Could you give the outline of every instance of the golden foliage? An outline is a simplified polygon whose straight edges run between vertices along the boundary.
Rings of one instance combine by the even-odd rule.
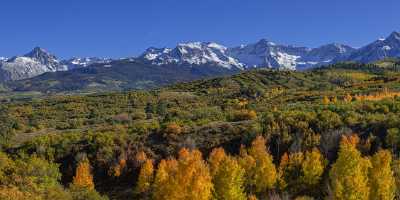
[[[391,200],[395,198],[396,185],[395,181],[391,167],[392,161],[392,156],[390,152],[385,150],[381,150],[374,155],[371,160],[372,166],[370,170],[370,184],[371,190],[370,195],[370,199]]]
[[[337,161],[332,166],[330,173],[330,186],[332,190],[332,195],[334,199],[341,200],[369,200],[369,195],[368,172],[371,166],[370,160],[362,157],[360,152],[356,149],[356,145],[359,140],[357,136],[352,136],[348,137],[344,136],[340,144],[340,148]]]
[[[174,135],[178,135],[182,133],[182,128],[181,126],[174,122],[173,122],[171,123],[170,123],[165,127],[164,132],[168,134]]]
[[[173,200],[184,200],[188,199],[195,200],[207,200],[211,198],[211,192],[213,187],[209,170],[207,165],[203,159],[200,151],[196,150],[189,151],[188,149],[182,149],[179,153],[178,161],[177,159],[162,160],[159,165],[156,174],[154,185],[153,199],[158,200],[170,199]]]
[[[138,179],[137,185],[135,191],[135,192],[139,194],[142,193],[148,193],[150,190],[153,180],[154,172],[153,161],[148,159],[145,162],[141,168]]]
[[[277,179],[277,174],[275,166],[273,163],[273,158],[268,152],[266,146],[266,141],[262,136],[258,136],[252,143],[251,147],[246,151],[242,148],[241,153],[240,163],[245,170],[246,183],[247,187],[250,192],[260,193],[264,193],[271,189],[275,186]]]
[[[229,156],[225,156],[223,160],[220,163],[220,165],[213,177],[214,191],[214,198],[220,200],[246,200],[246,195],[244,191],[244,181],[245,170],[241,167],[236,159]]]
[[[140,167],[142,165],[148,160],[146,153],[144,151],[140,151],[136,153],[135,158],[135,162],[136,166]]]
[[[121,176],[123,172],[126,167],[126,160],[124,159],[120,159],[118,163],[111,167],[108,173],[110,176],[119,177]]]
[[[326,96],[324,96],[322,100],[322,104],[327,105],[330,103],[330,99]]]
[[[399,199],[400,197],[400,160],[397,160],[397,159],[393,161],[392,167],[394,174],[396,189],[396,198]]]
[[[73,182],[72,184],[77,187],[85,188],[90,189],[94,189],[94,186],[93,177],[91,173],[91,167],[88,159],[86,158],[85,157],[77,166],[75,175],[73,178]]]
[[[302,161],[301,168],[302,174],[301,178],[301,182],[309,186],[313,186],[318,184],[320,181],[325,168],[325,160],[318,149],[314,148],[312,151],[306,152],[304,160]]]
[[[347,93],[344,98],[343,100],[348,103],[352,101],[353,99],[353,97],[348,93]]]
[[[235,112],[233,117],[235,121],[236,121],[253,120],[257,118],[257,113],[253,110],[249,110],[243,109]]]
[[[213,149],[209,156],[208,161],[210,168],[210,172],[213,177],[219,169],[221,163],[227,156],[223,148],[216,148],[214,149]]]
[[[248,200],[258,200],[256,196],[254,195],[250,195],[248,198]]]
[[[387,88],[384,88],[383,91],[372,94],[364,95],[356,95],[354,98],[358,101],[377,101],[388,98],[394,98],[400,96],[400,92],[389,91]]]
[[[26,199],[33,200],[40,200],[43,199],[39,196],[32,194],[28,192],[24,192],[20,190],[16,187],[0,187],[0,199],[3,200],[28,200]]]

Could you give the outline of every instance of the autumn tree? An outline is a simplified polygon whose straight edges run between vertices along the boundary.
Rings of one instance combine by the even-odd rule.
[[[370,200],[376,199],[385,200],[393,200],[395,196],[396,187],[392,169],[391,168],[392,160],[392,156],[390,152],[385,150],[381,150],[374,155],[371,160],[372,166],[370,170],[370,177],[369,175],[370,181]]]
[[[214,195],[216,199],[221,200],[246,200],[246,195],[244,191],[244,175],[245,171],[238,163],[235,158],[227,157],[221,162],[221,166],[213,178],[214,188]]]
[[[278,181],[278,185],[281,190],[286,190],[295,195],[313,194],[319,192],[318,187],[322,177],[325,167],[325,160],[321,154],[318,149],[314,148],[313,150],[302,153],[304,152],[291,153],[290,155],[286,153],[282,156],[280,164],[278,170],[279,177]]]
[[[153,181],[154,171],[153,161],[149,159],[147,159],[141,168],[138,179],[137,184],[135,189],[135,193],[140,194],[145,197],[148,197],[150,192],[151,186]]]
[[[241,155],[240,162],[242,166],[245,170],[246,183],[248,190],[252,193],[265,193],[274,187],[276,183],[277,179],[277,173],[273,160],[272,156],[268,152],[266,146],[266,141],[262,136],[258,136],[252,143],[250,148],[241,150]]]
[[[330,177],[330,187],[332,191],[333,199],[342,200],[368,200],[369,196],[368,173],[371,164],[369,160],[362,157],[360,152],[355,148],[359,140],[357,136],[344,136],[341,141],[337,161],[333,164],[329,175]]]
[[[254,195],[250,195],[248,198],[248,200],[258,200],[256,196]]]
[[[244,191],[244,180],[245,170],[239,164],[236,159],[229,156],[225,156],[219,163],[219,167],[214,171],[212,179],[214,186],[214,198],[218,200],[246,200],[246,195]]]
[[[333,103],[337,103],[337,98],[338,97],[334,96],[332,97],[331,97],[330,101]]]
[[[257,118],[257,113],[253,110],[249,110],[244,109],[237,111],[234,113],[233,120],[236,121],[253,120]]]
[[[178,124],[174,122],[170,122],[172,123],[167,124],[164,130],[165,133],[168,134],[174,135],[178,135],[182,133],[182,127]]]
[[[396,199],[400,199],[400,160],[397,160],[397,159],[393,161],[392,165],[392,169],[394,173],[395,182],[396,188]]]
[[[225,159],[226,159],[227,156],[224,149],[222,148],[217,148],[213,149],[209,156],[208,161],[210,170],[210,174],[213,176],[216,174],[219,169],[220,166],[222,161]]]
[[[330,99],[326,96],[324,96],[322,100],[322,104],[327,105],[330,103]]]
[[[146,153],[144,151],[140,151],[135,154],[135,159],[134,161],[135,167],[139,167],[138,168],[142,166],[148,159]]]
[[[318,149],[314,148],[314,149],[305,153],[305,156],[303,161],[302,162],[301,167],[301,171],[300,182],[306,187],[308,187],[308,189],[311,189],[319,184],[321,180],[325,167],[325,160],[324,158]]]
[[[90,189],[94,189],[94,186],[93,177],[91,173],[91,167],[88,159],[86,158],[79,162],[79,163],[76,169],[76,172],[74,177],[73,178],[73,186]]]
[[[179,200],[184,200],[188,199],[195,200],[206,200],[210,199],[212,194],[211,192],[213,187],[209,169],[206,163],[202,158],[201,152],[197,150],[190,151],[187,149],[182,149],[179,153],[178,160],[174,159],[162,160],[159,165],[155,177],[154,186],[153,199],[158,200],[168,199]]]
[[[293,153],[289,155],[290,154],[286,153],[282,156],[280,164],[278,170],[279,179],[278,182],[279,187],[281,190],[285,190],[290,189],[291,194],[292,193],[298,193],[299,190],[302,185],[298,182],[300,182],[299,178],[301,174],[301,166],[304,159],[304,154],[301,152],[296,152],[298,153]]]

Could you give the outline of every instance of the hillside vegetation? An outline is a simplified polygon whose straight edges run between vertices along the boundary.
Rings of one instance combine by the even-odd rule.
[[[400,188],[396,188],[400,183],[400,81],[400,63],[396,60],[385,60],[372,64],[343,63],[303,72],[260,69],[245,72],[231,76],[177,84],[154,90],[131,91],[82,95],[64,95],[50,96],[42,99],[6,100],[0,106],[0,138],[2,152],[0,156],[0,199],[156,199],[202,200],[217,199],[225,200],[240,199],[320,199],[367,200],[400,198]]]

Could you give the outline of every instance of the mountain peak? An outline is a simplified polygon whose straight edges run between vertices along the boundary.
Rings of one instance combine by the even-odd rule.
[[[394,31],[394,33],[393,31],[387,39],[391,39],[400,40],[400,32],[398,32]]]
[[[32,51],[24,55],[26,57],[35,58],[39,60],[46,58],[51,58],[56,59],[55,56],[54,56],[51,54],[46,50],[40,47],[35,47]]]
[[[275,43],[268,40],[269,39],[262,38],[264,39],[260,39],[257,43],[257,44],[261,44],[271,46],[275,46],[276,44]]]

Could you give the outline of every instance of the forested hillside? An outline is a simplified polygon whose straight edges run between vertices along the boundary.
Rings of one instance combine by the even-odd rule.
[[[6,100],[0,104],[0,131],[1,135],[0,174],[0,199],[53,199],[84,200],[110,199],[125,200],[136,199],[203,200],[216,199],[221,200],[290,199],[387,200],[400,198],[400,166],[400,63],[396,60],[385,60],[372,64],[343,63],[303,72],[260,69],[245,72],[232,76],[172,85],[161,89],[84,95],[50,96],[42,99]]]

